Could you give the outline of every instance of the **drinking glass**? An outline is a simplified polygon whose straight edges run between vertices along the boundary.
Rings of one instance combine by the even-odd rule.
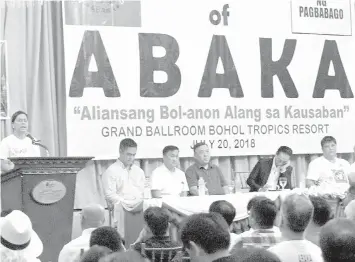
[[[282,188],[282,190],[284,190],[286,185],[287,185],[287,178],[285,177],[280,177],[279,179],[279,183]]]

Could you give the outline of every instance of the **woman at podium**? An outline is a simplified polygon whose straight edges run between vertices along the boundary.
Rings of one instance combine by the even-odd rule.
[[[40,150],[38,146],[33,144],[33,138],[29,135],[28,130],[28,117],[26,113],[22,111],[18,111],[13,114],[11,118],[11,122],[13,133],[2,140],[0,144],[0,159],[6,159],[10,157],[40,157],[41,155]]]

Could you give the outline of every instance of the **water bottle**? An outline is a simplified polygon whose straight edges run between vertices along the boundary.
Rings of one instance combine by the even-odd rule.
[[[206,190],[205,186],[205,182],[203,178],[201,176],[198,181],[198,190],[199,196],[204,196],[205,194],[205,188]]]

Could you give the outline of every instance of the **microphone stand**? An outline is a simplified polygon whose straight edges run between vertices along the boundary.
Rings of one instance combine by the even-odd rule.
[[[49,149],[44,145],[40,143],[38,142],[40,141],[33,140],[32,143],[34,145],[40,146],[40,147],[44,148],[46,152],[46,156],[49,157],[50,156]]]

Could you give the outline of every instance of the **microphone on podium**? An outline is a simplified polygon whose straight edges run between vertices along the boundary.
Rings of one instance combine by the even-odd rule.
[[[42,140],[35,139],[32,135],[28,133],[26,136],[32,140],[32,144],[35,145],[39,146],[45,149],[46,151],[47,157],[49,157],[50,156],[49,149],[44,145],[39,142]]]
[[[33,144],[36,144],[41,141],[36,139],[32,136],[32,135],[28,133],[27,136],[28,137],[31,139]]]

